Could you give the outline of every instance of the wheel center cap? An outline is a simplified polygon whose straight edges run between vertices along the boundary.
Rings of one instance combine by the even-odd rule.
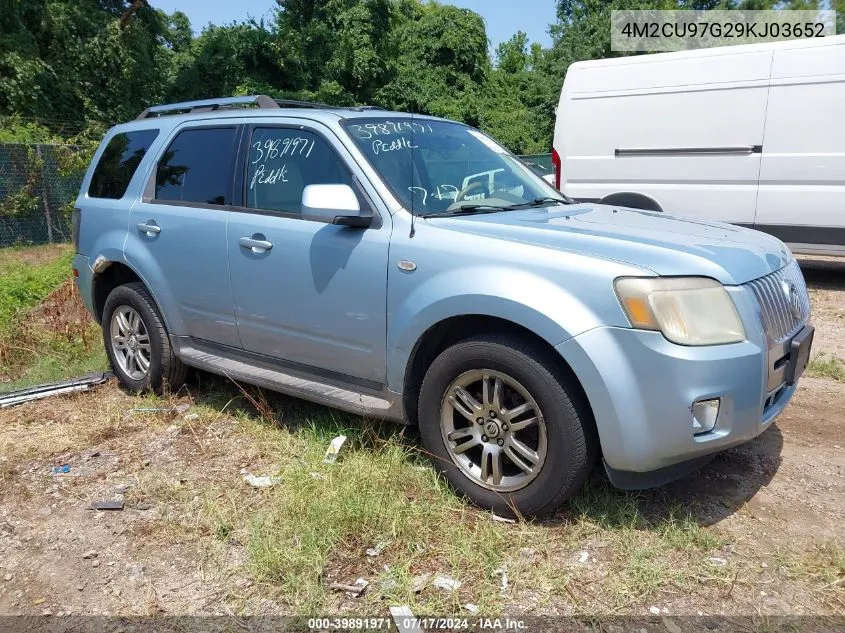
[[[497,423],[493,421],[488,421],[484,426],[485,433],[489,437],[494,437],[498,436],[499,432],[499,427]]]
[[[136,341],[134,336],[131,336],[128,342],[129,347],[133,349],[136,347]]]

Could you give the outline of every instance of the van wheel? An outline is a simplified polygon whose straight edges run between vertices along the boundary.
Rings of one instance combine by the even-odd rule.
[[[498,335],[472,337],[447,349],[432,362],[422,384],[419,403],[420,431],[424,447],[431,455],[437,468],[457,490],[478,505],[504,515],[539,516],[549,514],[581,488],[595,461],[597,444],[590,415],[577,402],[576,392],[544,349],[532,342]]]
[[[600,204],[611,206],[616,206],[658,212],[664,212],[659,203],[653,199],[643,194],[626,192],[621,192],[608,195],[599,201]]]
[[[105,348],[112,368],[119,381],[126,389],[136,392],[152,391],[161,394],[165,389],[176,390],[183,385],[186,375],[186,368],[173,352],[163,320],[151,296],[143,284],[135,282],[117,287],[109,294],[104,307],[102,325]]]

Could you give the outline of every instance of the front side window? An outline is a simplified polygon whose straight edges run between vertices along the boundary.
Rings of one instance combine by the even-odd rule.
[[[434,214],[455,211],[470,206],[481,206],[492,209],[553,203],[554,200],[566,201],[565,197],[532,172],[527,166],[483,133],[459,123],[405,117],[397,118],[358,119],[346,122],[345,129],[359,148],[405,207],[418,215]]]
[[[235,151],[236,127],[220,127],[218,128],[201,128],[184,130],[177,135],[164,153],[157,168],[155,190],[155,200],[172,201],[217,205],[231,204],[230,191],[232,158]]]
[[[254,128],[251,138],[245,182],[246,194],[246,206],[250,208],[284,212],[297,214],[301,213],[301,203],[305,186],[317,184],[345,184],[354,187],[353,178],[346,166],[328,143],[317,134],[300,129],[269,128]]]
[[[89,196],[94,198],[119,199],[123,197],[133,176],[149,148],[158,135],[158,130],[139,130],[130,132],[116,134],[108,143],[93,173],[88,192]]]

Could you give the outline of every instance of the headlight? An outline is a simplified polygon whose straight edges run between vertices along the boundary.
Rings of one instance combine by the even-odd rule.
[[[634,328],[659,331],[669,340],[680,345],[699,346],[734,343],[744,341],[747,336],[734,304],[723,285],[715,280],[707,278],[620,278],[615,281],[615,289],[622,306]]]

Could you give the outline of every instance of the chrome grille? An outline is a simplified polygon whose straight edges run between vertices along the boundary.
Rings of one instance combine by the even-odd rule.
[[[797,261],[793,260],[789,265],[774,273],[745,284],[754,294],[760,307],[762,321],[767,335],[771,343],[780,343],[794,336],[810,318],[810,302],[805,282]],[[796,288],[795,306],[792,305],[791,288]]]

